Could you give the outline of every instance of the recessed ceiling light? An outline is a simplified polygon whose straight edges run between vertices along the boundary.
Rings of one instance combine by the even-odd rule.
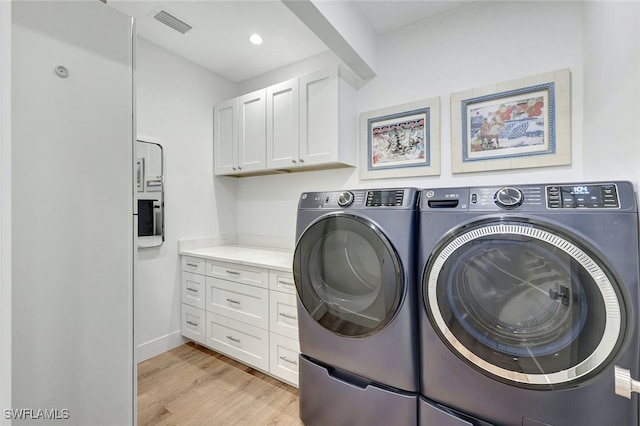
[[[259,45],[262,44],[263,40],[261,36],[257,34],[252,34],[249,39],[251,43],[255,45]]]

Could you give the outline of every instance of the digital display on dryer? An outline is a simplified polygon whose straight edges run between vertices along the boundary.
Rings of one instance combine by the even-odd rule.
[[[602,185],[584,185],[562,186],[550,186],[546,187],[547,203],[547,207],[555,209],[560,208],[619,208],[620,205],[616,186],[612,184],[604,184]]]
[[[368,191],[366,199],[366,206],[369,207],[392,206],[402,206],[404,199],[404,190],[376,190],[374,191]]]

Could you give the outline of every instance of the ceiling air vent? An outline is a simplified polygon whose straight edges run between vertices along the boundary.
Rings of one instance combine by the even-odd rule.
[[[187,32],[193,28],[191,26],[173,15],[164,10],[159,10],[154,16],[155,19],[161,22],[175,30],[183,34]]]

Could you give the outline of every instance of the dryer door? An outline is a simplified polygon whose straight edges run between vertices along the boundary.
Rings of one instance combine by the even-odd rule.
[[[459,357],[484,374],[521,387],[547,389],[571,386],[598,373],[610,363],[620,349],[625,337],[627,319],[625,296],[613,275],[586,246],[548,226],[515,219],[508,221],[489,221],[461,229],[437,248],[431,256],[423,277],[423,295],[430,321],[442,339]]]
[[[402,267],[397,254],[387,238],[375,224],[359,216],[341,213],[323,216],[308,227],[299,239],[294,255],[293,272],[299,298],[307,312],[323,327],[339,335],[354,337],[363,337],[374,333],[383,327],[392,319],[398,308],[404,289]]]

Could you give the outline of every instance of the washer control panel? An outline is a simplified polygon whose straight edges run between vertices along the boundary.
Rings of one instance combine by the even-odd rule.
[[[546,186],[547,207],[551,209],[582,208],[620,208],[620,202],[617,189],[615,184],[601,184],[597,185],[568,185]]]
[[[426,189],[422,190],[420,204],[423,210],[433,210],[438,209],[444,211],[451,210],[490,211],[519,210],[534,211],[567,210],[628,209],[635,205],[633,188],[630,182],[618,182],[562,184],[554,185],[518,185],[508,186]]]

